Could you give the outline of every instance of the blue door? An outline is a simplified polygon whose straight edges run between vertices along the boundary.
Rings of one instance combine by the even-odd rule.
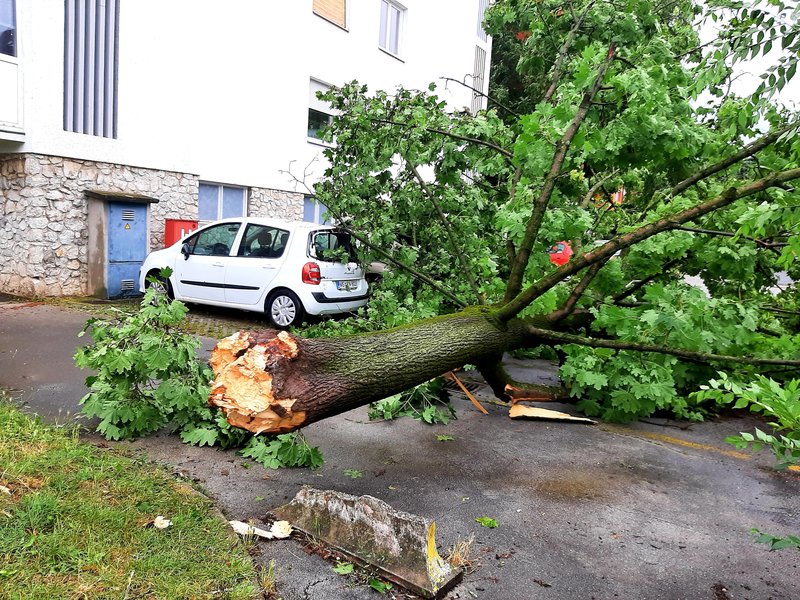
[[[106,276],[107,298],[129,297],[138,294],[137,286],[139,270],[147,254],[147,205],[141,204],[108,202],[107,208],[107,269]]]

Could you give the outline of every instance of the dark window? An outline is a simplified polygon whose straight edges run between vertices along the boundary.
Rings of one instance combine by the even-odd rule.
[[[275,227],[253,224],[249,224],[246,229],[245,233],[239,248],[238,256],[251,257],[278,258],[282,256],[288,242],[289,232]]]
[[[17,56],[16,36],[16,23],[15,0],[0,0],[0,54],[15,57]]]
[[[332,230],[315,232],[312,236],[310,251],[311,256],[321,261],[342,262],[350,261],[355,262],[356,258],[349,234],[344,232]]]
[[[309,108],[308,115],[308,137],[319,139],[321,138],[323,130],[332,122],[332,115],[313,109]]]
[[[240,226],[240,223],[226,223],[207,228],[199,232],[187,240],[191,254],[198,255],[221,256],[228,256],[233,245],[235,238]]]

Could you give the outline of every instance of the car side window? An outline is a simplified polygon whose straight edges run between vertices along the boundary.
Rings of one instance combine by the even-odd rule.
[[[277,258],[281,257],[286,247],[289,236],[289,231],[283,230],[275,227],[253,224],[249,224],[246,229],[239,248],[238,256],[249,257]]]
[[[187,241],[191,254],[197,255],[220,256],[228,256],[232,247],[240,226],[240,223],[225,223],[209,227],[199,232]]]

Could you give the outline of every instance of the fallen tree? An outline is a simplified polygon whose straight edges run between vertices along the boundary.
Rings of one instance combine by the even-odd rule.
[[[799,367],[796,283],[774,295],[777,273],[783,271],[799,280],[800,200],[792,182],[800,177],[797,116],[769,100],[780,80],[767,78],[759,93],[745,98],[724,91],[739,47],[705,56],[693,28],[698,9],[690,1],[664,6],[644,1],[631,13],[593,2],[541,3],[497,2],[487,18],[494,35],[516,55],[520,81],[540,83],[516,95],[495,87],[504,100],[475,115],[447,112],[441,100],[426,92],[374,93],[353,82],[326,95],[338,113],[328,133],[337,144],[326,151],[331,165],[313,191],[341,226],[361,242],[365,261],[384,260],[391,268],[373,297],[367,317],[356,320],[347,336],[305,338],[285,332],[266,335],[243,332],[219,342],[211,362],[216,375],[209,402],[223,409],[230,424],[258,433],[286,432],[399,392],[467,363],[476,365],[498,396],[505,397],[506,386],[521,387],[503,372],[501,354],[519,348],[558,347],[564,378],[583,411],[611,418],[634,418],[660,409],[699,418],[686,396],[725,366],[736,365],[742,377],[769,371],[784,379],[796,376]],[[575,252],[561,267],[548,261],[548,249],[559,241]],[[720,98],[711,108],[696,109],[692,100],[707,90]],[[686,274],[702,278],[707,294],[685,283]],[[725,43],[747,34],[730,24]],[[772,125],[768,133],[759,132],[762,118]],[[750,46],[762,51],[760,38],[750,37]],[[399,326],[376,331],[376,322]]]

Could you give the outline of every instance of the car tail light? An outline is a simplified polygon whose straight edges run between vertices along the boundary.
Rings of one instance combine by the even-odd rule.
[[[305,263],[302,268],[302,282],[308,284],[319,285],[321,281],[321,274],[319,264],[312,262]]]

